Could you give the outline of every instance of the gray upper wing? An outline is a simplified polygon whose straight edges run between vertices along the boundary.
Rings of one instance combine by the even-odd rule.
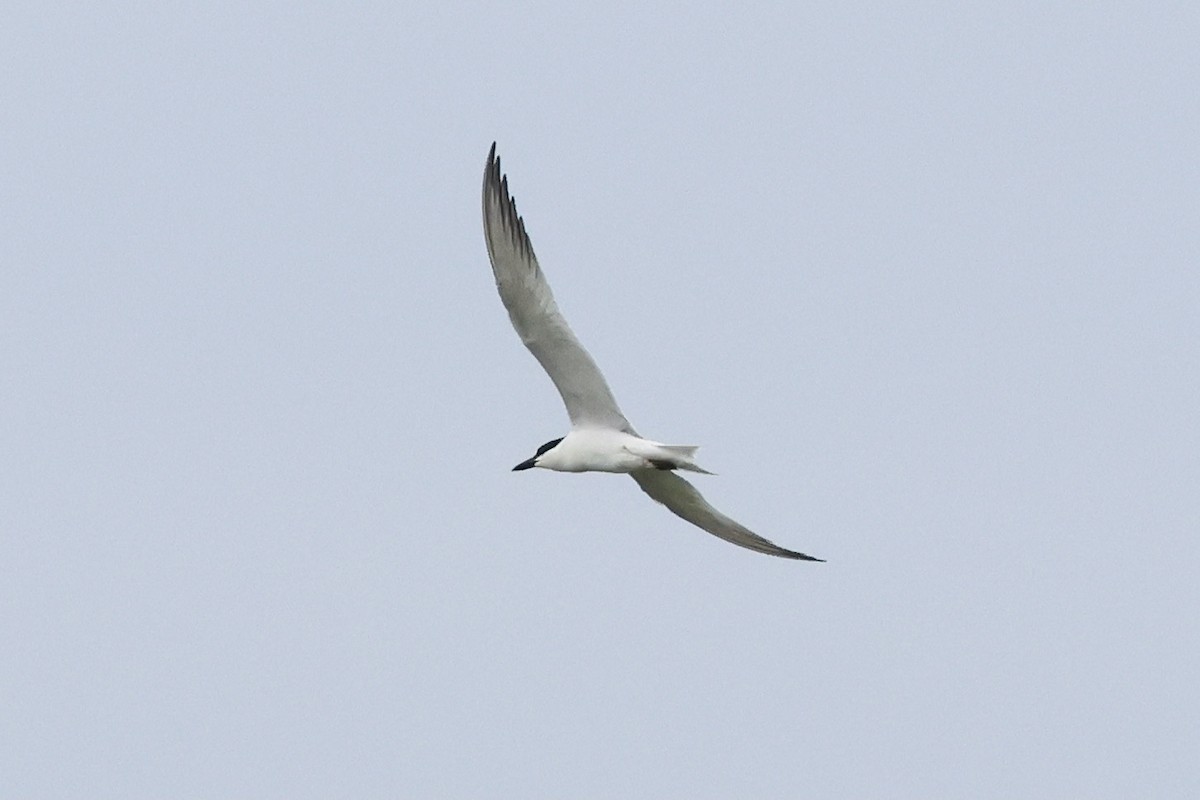
[[[786,558],[813,561],[824,560],[798,552],[785,549],[756,534],[714,509],[689,482],[672,472],[646,469],[633,471],[631,475],[645,493],[683,519],[718,537],[735,544],[758,552]]]
[[[578,341],[560,312],[538,263],[513,199],[509,195],[506,176],[502,178],[499,159],[492,144],[484,174],[482,200],[485,239],[498,291],[517,334],[546,371],[561,395],[573,426],[594,425],[632,432],[632,428],[621,412],[602,374],[589,354]]]

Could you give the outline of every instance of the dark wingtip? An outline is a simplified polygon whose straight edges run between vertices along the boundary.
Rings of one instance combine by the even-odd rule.
[[[485,167],[483,191],[484,195],[484,208],[485,220],[489,214],[489,196],[494,194],[504,225],[508,230],[513,242],[517,249],[532,259],[536,258],[522,219],[517,210],[515,200],[510,194],[507,177],[502,171],[500,157],[496,155],[496,142],[493,142],[488,154],[488,161]]]
[[[485,199],[491,185],[499,182],[498,167],[498,161],[495,154],[497,144],[493,142],[489,151],[485,166],[483,183]]]
[[[484,180],[486,189],[487,183],[499,183],[500,179],[500,162],[499,158],[496,154],[496,149],[497,145],[495,140],[490,147],[485,168]]]

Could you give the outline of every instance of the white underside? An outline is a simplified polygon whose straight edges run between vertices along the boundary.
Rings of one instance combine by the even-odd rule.
[[[636,470],[657,468],[664,463],[679,469],[707,473],[695,463],[691,456],[695,448],[667,445],[611,429],[583,427],[574,429],[556,446],[537,459],[536,466],[562,472],[584,472],[593,471],[619,473],[630,473]]]

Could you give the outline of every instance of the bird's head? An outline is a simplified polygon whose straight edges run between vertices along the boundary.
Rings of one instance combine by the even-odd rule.
[[[559,438],[550,441],[538,447],[535,456],[522,462],[513,468],[513,471],[520,471],[540,466],[539,460],[542,456],[555,447],[564,439]]]

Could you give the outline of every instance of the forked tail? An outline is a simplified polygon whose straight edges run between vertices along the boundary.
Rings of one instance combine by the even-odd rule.
[[[672,456],[671,460],[677,468],[698,473],[711,475],[715,474],[701,467],[695,463],[694,458],[696,452],[700,446],[678,445],[661,445],[661,448],[666,451]]]

